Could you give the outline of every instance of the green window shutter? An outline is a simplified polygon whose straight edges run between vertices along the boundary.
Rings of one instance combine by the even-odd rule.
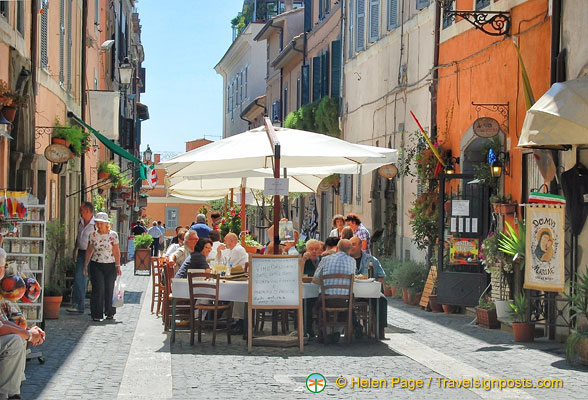
[[[416,6],[417,10],[421,10],[429,6],[430,0],[416,0]]]
[[[365,49],[365,0],[356,0],[356,51],[361,51]]]
[[[337,40],[332,42],[331,61],[331,90],[330,97],[337,99],[340,97],[341,71],[341,40]]]
[[[48,67],[48,18],[49,0],[43,0],[41,4],[43,12],[41,15],[41,21],[40,44],[40,59],[41,67],[47,69]]]
[[[387,29],[390,30],[395,29],[398,25],[398,20],[397,22],[398,16],[397,17],[398,11],[398,0],[388,0],[388,10],[387,25]]]
[[[313,76],[312,101],[317,101],[321,96],[321,58],[322,57],[318,56],[313,58],[312,71]]]
[[[301,68],[301,105],[309,104],[310,100],[310,65],[303,65]]]
[[[349,11],[348,22],[349,26],[348,29],[348,57],[349,59],[353,58],[354,54],[354,0],[349,0]]]
[[[319,20],[322,20],[324,17],[324,1],[326,0],[318,0],[318,5],[319,17],[318,15]]]
[[[307,32],[312,30],[312,0],[304,0],[304,31]]]
[[[329,51],[327,51],[321,55],[321,97],[328,96],[329,92]]]
[[[67,43],[66,62],[67,66],[66,85],[66,90],[71,93],[72,87],[72,34],[72,0],[67,0]]]
[[[380,17],[380,0],[370,0],[369,9],[369,42],[371,43],[376,41],[379,39]]]
[[[60,8],[59,31],[59,82],[61,86],[63,86],[65,79],[64,63],[65,43],[65,0],[60,0]]]

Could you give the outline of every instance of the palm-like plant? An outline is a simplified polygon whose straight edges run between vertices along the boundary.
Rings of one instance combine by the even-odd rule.
[[[517,262],[521,259],[520,268],[524,270],[524,263],[526,240],[526,231],[525,224],[519,220],[518,227],[519,232],[518,234],[510,224],[505,221],[508,232],[508,235],[501,231],[498,241],[498,249],[504,253],[513,256],[513,261]]]
[[[578,276],[578,281],[572,284],[574,294],[568,295],[566,293],[566,297],[570,303],[570,308],[574,313],[574,323],[576,331],[569,335],[566,342],[566,359],[571,362],[575,357],[578,345],[581,340],[588,337],[588,326],[585,321],[588,320],[588,272],[583,273],[585,274]],[[580,322],[584,322],[581,326]]]

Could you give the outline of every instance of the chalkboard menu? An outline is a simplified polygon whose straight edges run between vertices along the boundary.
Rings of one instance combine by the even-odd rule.
[[[251,304],[253,308],[259,308],[259,306],[296,306],[300,305],[300,285],[299,264],[297,258],[252,258],[252,265],[250,269],[251,281]]]

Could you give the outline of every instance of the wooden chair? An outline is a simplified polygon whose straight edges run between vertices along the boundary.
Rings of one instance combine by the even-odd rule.
[[[215,346],[216,339],[217,325],[218,321],[226,322],[225,328],[227,332],[227,343],[231,344],[232,306],[232,302],[221,305],[218,299],[219,293],[219,282],[218,275],[207,273],[196,273],[188,272],[188,279],[191,311],[190,326],[190,344],[194,345],[195,325],[198,327],[198,342],[201,343],[201,336],[202,326],[212,326],[212,345]],[[208,321],[203,318],[203,311],[208,311],[213,313],[213,321]],[[226,318],[219,318],[219,313],[225,313]],[[198,312],[197,317],[194,311]]]
[[[165,269],[166,261],[164,257],[157,258],[152,256],[152,269],[151,273],[152,279],[152,293],[151,312],[153,313],[155,302],[157,300],[156,315],[157,317],[161,311],[163,313],[162,309],[164,292],[165,285],[163,284],[162,277],[162,273]]]
[[[345,335],[348,344],[351,344],[352,336],[353,316],[353,292],[354,274],[329,274],[322,275],[320,280],[321,284],[321,310],[319,317],[321,329],[324,340],[327,338],[327,332],[329,327],[345,327]],[[347,289],[349,294],[343,295],[328,294],[335,289]],[[347,314],[346,318],[338,318]],[[348,281],[348,284],[343,281]]]
[[[163,297],[163,310],[162,314],[165,332],[172,328],[172,322],[175,328],[177,319],[184,319],[187,321],[190,315],[189,310],[190,312],[189,300],[185,299],[176,299],[176,312],[175,319],[172,315],[172,302],[173,298],[172,289],[172,279],[174,276],[174,267],[165,263],[165,283]]]

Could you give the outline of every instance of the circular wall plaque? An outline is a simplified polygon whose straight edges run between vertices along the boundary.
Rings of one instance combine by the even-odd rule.
[[[384,178],[391,179],[392,179],[397,175],[398,171],[397,167],[393,164],[389,164],[381,167],[378,170],[379,175]]]
[[[45,158],[49,161],[53,163],[63,163],[67,161],[72,157],[72,153],[70,149],[64,145],[60,144],[51,144],[45,149],[44,154]]]
[[[500,130],[500,126],[498,122],[494,119],[490,117],[482,117],[475,120],[473,124],[473,130],[476,135],[483,138],[490,138],[496,136]]]

